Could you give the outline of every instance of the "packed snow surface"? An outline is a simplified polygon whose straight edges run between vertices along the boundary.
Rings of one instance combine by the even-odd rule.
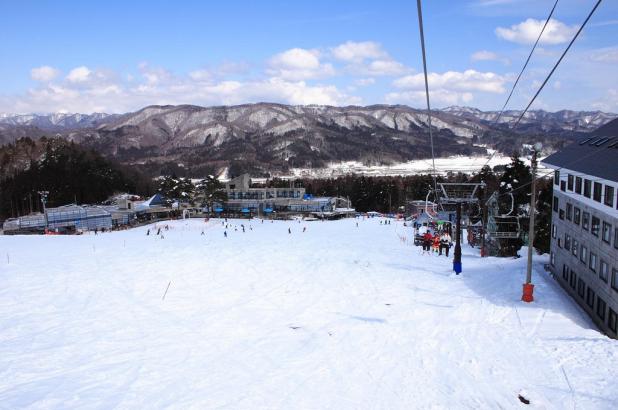
[[[547,258],[538,258],[534,274],[535,302],[528,305],[520,301],[526,259],[479,258],[477,251],[464,245],[463,274],[454,277],[451,258],[423,255],[410,242],[412,233],[399,222],[381,226],[377,218],[329,222],[233,221],[226,239],[220,220],[171,221],[160,237],[153,225],[120,232],[78,236],[0,236],[0,408],[73,409],[154,409],[158,408],[249,409],[578,408],[618,409],[618,342],[601,334],[541,268]],[[528,406],[519,401],[518,394],[531,402]]]

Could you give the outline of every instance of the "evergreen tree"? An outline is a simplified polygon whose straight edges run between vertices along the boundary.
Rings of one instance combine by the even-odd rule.
[[[220,203],[222,204],[228,201],[228,197],[223,185],[218,179],[211,175],[197,183],[195,196],[198,201],[200,201],[201,205],[207,207],[209,212],[212,212],[215,204]]]

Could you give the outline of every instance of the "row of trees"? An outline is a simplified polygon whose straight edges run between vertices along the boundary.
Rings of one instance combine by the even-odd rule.
[[[176,201],[190,203],[195,203],[212,210],[215,203],[225,203],[228,199],[227,194],[222,183],[214,176],[210,175],[194,184],[190,178],[182,177],[166,176],[160,178],[158,192],[170,202]]]
[[[43,139],[35,142],[19,142],[36,152],[36,157],[31,157],[19,168],[9,166],[9,162],[1,161],[5,166],[0,177],[0,219],[22,215],[41,210],[39,191],[49,191],[48,206],[58,206],[70,203],[100,203],[116,192],[137,192],[146,196],[153,191],[154,187],[151,180],[128,168],[107,160],[97,153],[61,139]],[[18,155],[16,144],[2,147],[0,157],[4,159]]]

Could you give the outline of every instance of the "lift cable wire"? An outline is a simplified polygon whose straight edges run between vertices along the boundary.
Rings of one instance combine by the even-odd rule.
[[[436,172],[434,150],[433,136],[432,132],[431,115],[430,101],[429,94],[428,81],[425,46],[424,33],[423,26],[422,13],[421,0],[417,0],[418,19],[419,23],[420,37],[423,64],[425,87],[427,110],[431,150],[433,174],[434,190],[437,191],[437,184],[436,180],[437,176]]]
[[[493,126],[497,125],[508,104],[521,77],[523,73],[527,67],[536,48],[554,12],[559,0],[556,0],[541,30],[526,60],[511,89],[511,90],[505,102],[500,111],[496,117],[492,122]],[[481,168],[481,169],[489,164],[497,152],[495,149],[494,151],[485,163]],[[492,139],[493,142],[493,136]]]
[[[602,0],[598,0],[579,29],[550,72],[537,91],[527,106],[522,112],[513,127],[513,129],[517,126],[527,111],[533,103],[553,74],[556,69],[563,59],[573,44],[596,10],[600,4]]]

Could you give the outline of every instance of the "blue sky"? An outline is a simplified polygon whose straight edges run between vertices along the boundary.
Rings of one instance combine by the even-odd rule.
[[[216,105],[270,101],[294,104],[404,104],[421,108],[424,102],[416,6],[415,1],[171,1],[126,2],[64,1],[51,2],[17,1],[3,3],[0,57],[0,112],[123,112],[136,110],[151,104],[181,104]],[[432,106],[467,105],[489,110],[500,108],[554,0],[490,0],[446,1],[424,1],[424,16]],[[534,108],[618,111],[618,4],[614,1],[604,1],[536,103]],[[592,0],[561,0],[553,19],[509,108],[522,109],[596,1]]]

